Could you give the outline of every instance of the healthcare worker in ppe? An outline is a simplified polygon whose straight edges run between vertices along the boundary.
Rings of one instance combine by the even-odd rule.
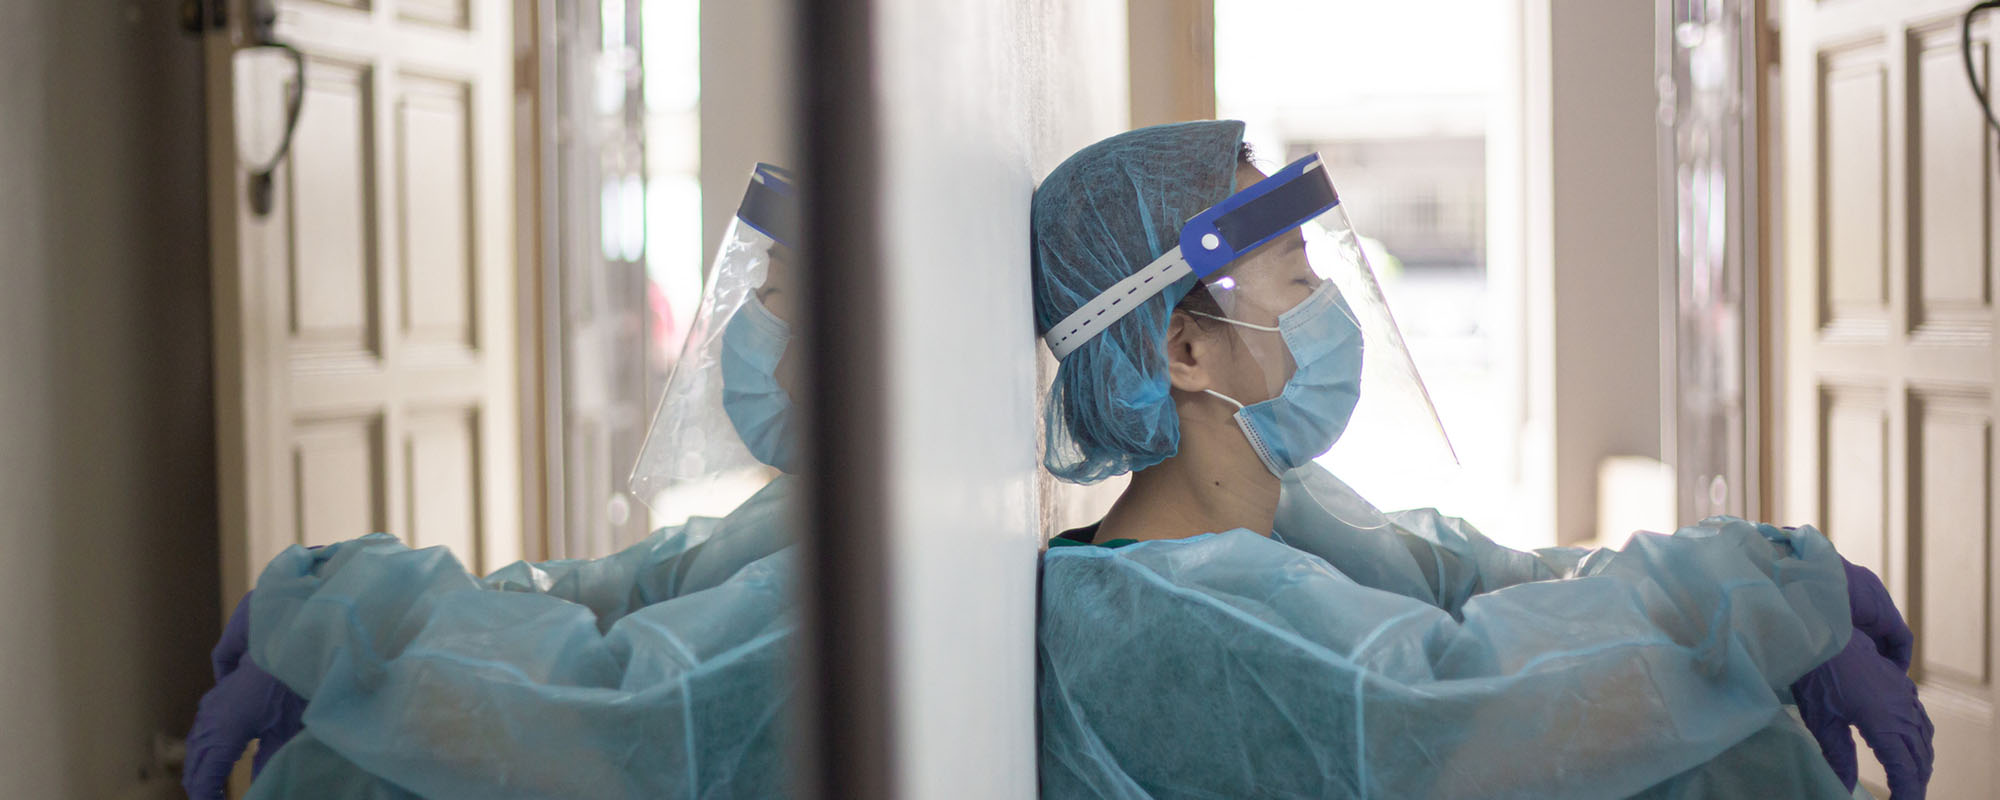
[[[513,564],[481,579],[441,548],[413,550],[383,534],[313,549],[293,547],[274,559],[233,616],[215,657],[218,686],[203,698],[190,740],[184,784],[193,798],[222,798],[228,772],[252,739],[261,740],[250,797],[382,798],[757,797],[783,794],[782,731],[790,689],[792,479],[798,445],[790,405],[799,375],[789,333],[795,281],[786,248],[797,226],[797,202],[788,174],[759,164],[708,276],[708,288],[631,480],[634,492],[668,515],[704,494],[731,488],[749,496],[723,518],[691,517],[605,559]]]
[[[1131,484],[1100,523],[1059,536],[1043,559],[1038,637],[1041,783],[1044,797],[1840,797],[1853,790],[1852,724],[1885,762],[1896,797],[1921,796],[1931,760],[1930,725],[1905,674],[1911,637],[1871,574],[1847,567],[1819,533],[1717,518],[1669,536],[1640,534],[1623,551],[1509,551],[1433,511],[1382,514],[1317,466],[1350,425],[1399,425],[1400,450],[1449,449],[1327,174],[1315,154],[1266,176],[1248,163],[1240,122],[1201,122],[1141,129],[1092,145],[1061,164],[1036,191],[1031,215],[1037,328],[1060,363],[1048,403],[1046,465],[1058,478],[1084,483],[1131,471]],[[1793,701],[1811,729],[1785,713]]]

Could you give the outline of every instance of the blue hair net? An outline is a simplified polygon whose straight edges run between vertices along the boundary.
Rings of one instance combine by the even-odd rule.
[[[1034,301],[1038,336],[1046,332],[1091,299],[1176,246],[1185,221],[1233,193],[1244,124],[1236,121],[1204,121],[1149,127],[1114,136],[1083,149],[1060,164],[1034,192],[1031,213]],[[1178,418],[1170,398],[1164,347],[1169,313],[1196,283],[1188,276],[1143,304],[1062,360],[1047,399],[1045,466],[1059,479],[1086,484],[1156,464],[1178,451]]]

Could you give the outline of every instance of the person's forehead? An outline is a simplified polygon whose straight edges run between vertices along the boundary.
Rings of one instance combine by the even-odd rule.
[[[1227,267],[1226,272],[1241,279],[1253,280],[1272,279],[1290,279],[1310,271],[1300,231],[1294,230],[1280,235],[1238,258]]]

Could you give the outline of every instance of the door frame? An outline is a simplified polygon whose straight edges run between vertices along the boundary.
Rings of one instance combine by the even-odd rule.
[[[550,558],[553,535],[562,529],[563,463],[559,456],[563,441],[562,352],[560,273],[552,266],[560,263],[561,249],[556,218],[560,194],[556,140],[560,119],[552,88],[558,86],[556,31],[557,0],[514,0],[515,155],[517,280],[520,419],[523,557],[534,562]]]

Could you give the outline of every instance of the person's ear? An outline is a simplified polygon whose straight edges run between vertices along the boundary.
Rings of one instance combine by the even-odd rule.
[[[1171,314],[1166,338],[1168,374],[1171,388],[1185,392],[1201,392],[1215,386],[1215,376],[1212,371],[1218,357],[1216,337],[1190,315],[1176,311]]]

